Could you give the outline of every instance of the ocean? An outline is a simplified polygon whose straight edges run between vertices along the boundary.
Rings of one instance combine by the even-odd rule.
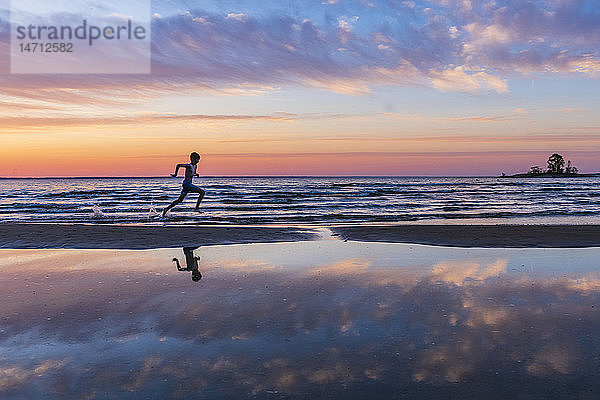
[[[464,178],[450,177],[204,177],[196,179],[194,183],[206,189],[206,196],[201,205],[201,214],[193,211],[197,195],[191,194],[164,219],[158,217],[161,210],[179,195],[181,188],[181,178],[94,178],[0,179],[0,222],[114,223],[123,224],[216,224],[265,225],[292,224],[311,225],[379,223],[539,223],[600,223],[600,177],[560,179]]]

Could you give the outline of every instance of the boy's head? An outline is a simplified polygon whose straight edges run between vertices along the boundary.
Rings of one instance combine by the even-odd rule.
[[[200,159],[200,155],[196,152],[192,152],[190,155],[190,159],[191,163],[196,164],[198,163]]]
[[[196,269],[194,270],[192,270],[192,281],[197,282],[202,278],[202,276],[200,272]]]

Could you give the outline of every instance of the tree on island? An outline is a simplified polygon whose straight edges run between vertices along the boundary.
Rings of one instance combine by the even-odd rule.
[[[562,174],[564,173],[564,169],[565,163],[564,159],[561,154],[555,153],[554,152],[549,158],[547,162],[548,166],[548,173],[555,174]],[[570,160],[569,162],[569,167],[570,165]]]
[[[532,166],[530,169],[529,174],[534,175],[538,175],[543,173],[542,169],[538,166]]]
[[[565,170],[565,173],[569,175],[575,175],[579,172],[577,167],[573,166],[572,165],[571,161],[569,159],[568,164]]]
[[[557,153],[553,153],[548,159],[547,162],[548,168],[544,169],[536,165],[532,166],[528,172],[509,176],[512,177],[554,177],[587,176],[579,174],[578,168],[572,165],[572,163],[569,159],[565,168],[565,160],[563,156]],[[502,176],[507,176],[503,172]]]

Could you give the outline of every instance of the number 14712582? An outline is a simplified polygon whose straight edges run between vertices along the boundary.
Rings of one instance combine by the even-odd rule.
[[[43,53],[69,53],[73,52],[73,43],[68,42],[64,43],[45,43],[31,42],[29,43],[20,43],[19,48],[22,53],[36,53],[34,52]]]

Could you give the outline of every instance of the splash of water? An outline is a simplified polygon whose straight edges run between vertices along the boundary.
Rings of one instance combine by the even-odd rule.
[[[105,215],[102,211],[98,205],[94,204],[92,207],[92,211],[93,213],[92,218],[97,219],[104,218],[105,216]]]
[[[151,203],[149,211],[147,217],[149,219],[155,219],[161,216],[160,215],[160,214],[156,209],[153,203]]]

